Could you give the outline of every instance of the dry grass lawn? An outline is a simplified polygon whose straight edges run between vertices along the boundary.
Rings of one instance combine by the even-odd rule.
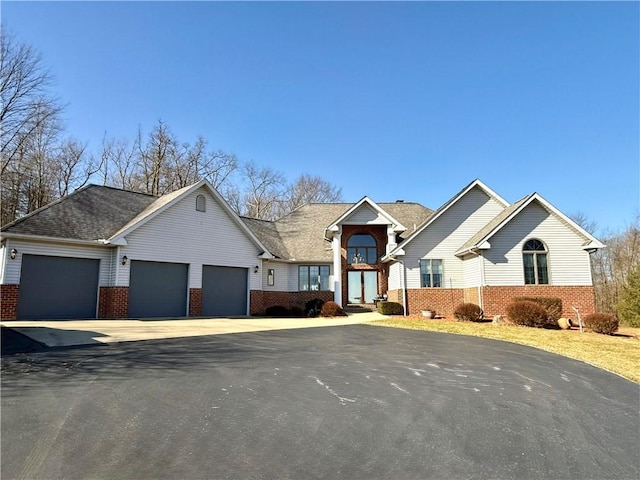
[[[445,320],[428,320],[421,317],[410,317],[392,316],[387,319],[369,323],[372,325],[432,331],[475,336],[507,341],[530,346],[579,360],[618,374],[640,384],[640,329],[622,327],[618,333],[611,336],[587,332],[581,333],[575,328],[571,330],[549,330],[509,325],[496,326],[489,322],[476,323]]]

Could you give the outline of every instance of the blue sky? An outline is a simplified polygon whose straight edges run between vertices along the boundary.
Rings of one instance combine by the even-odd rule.
[[[161,118],[181,140],[191,142],[201,134],[211,146],[283,172],[291,179],[302,173],[319,175],[342,188],[345,201],[355,201],[366,195],[379,202],[403,199],[436,208],[476,177],[512,203],[535,190],[566,214],[584,212],[603,229],[620,229],[632,221],[640,206],[640,59],[639,4],[635,2],[438,2],[368,3],[288,2],[276,3],[198,2],[171,3],[129,2],[4,2],[1,9],[3,26],[38,50],[56,78],[55,93],[68,105],[65,114],[67,132],[98,151],[103,135],[132,138],[140,125],[147,132]]]

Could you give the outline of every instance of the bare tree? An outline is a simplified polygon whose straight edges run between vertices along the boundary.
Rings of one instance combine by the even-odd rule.
[[[40,54],[29,46],[16,41],[14,37],[3,28],[0,32],[0,123],[2,127],[0,134],[0,174],[4,174],[10,163],[20,157],[20,151],[35,131],[46,124],[56,120],[61,110],[58,100],[50,95],[48,90],[53,80],[49,71],[44,68]]]
[[[104,159],[101,157],[96,160],[92,158],[87,158],[86,151],[86,145],[74,139],[70,138],[63,141],[58,148],[58,152],[53,165],[53,173],[55,177],[57,189],[56,196],[61,197],[70,193],[74,190],[85,186],[95,174],[102,170]]]
[[[334,185],[318,176],[313,176],[306,174],[302,174],[292,183],[288,186],[283,200],[280,205],[280,216],[284,215],[308,203],[325,203],[342,201],[342,190]]]
[[[241,200],[240,213],[250,217],[270,220],[275,219],[278,214],[279,208],[279,204],[282,200],[286,189],[286,182],[284,176],[280,173],[268,167],[260,167],[252,162],[244,164],[241,168],[241,173],[244,179],[244,188],[243,193],[239,196]]]
[[[635,219],[634,223],[630,225],[621,233],[608,234],[603,240],[607,248],[600,250],[592,255],[592,267],[596,296],[597,310],[605,312],[615,313],[615,306],[619,301],[620,295],[627,282],[628,277],[631,272],[640,267],[640,216]]]
[[[577,212],[568,216],[571,218],[571,219],[590,234],[595,235],[596,231],[598,230],[598,226],[596,222],[588,217],[588,215],[583,212]]]

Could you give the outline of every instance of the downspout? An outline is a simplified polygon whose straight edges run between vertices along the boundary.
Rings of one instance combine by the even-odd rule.
[[[407,300],[406,277],[406,269],[403,260],[395,258],[393,259],[398,262],[402,266],[401,275],[401,284],[403,300],[403,306],[404,316],[408,316]]]
[[[480,272],[481,276],[480,286],[478,288],[478,299],[480,308],[484,311],[483,298],[483,287],[485,284],[485,266],[484,257],[482,251],[479,251],[477,254],[479,257],[481,264]]]

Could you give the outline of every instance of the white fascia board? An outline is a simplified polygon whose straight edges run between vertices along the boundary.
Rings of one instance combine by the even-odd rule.
[[[587,250],[587,251],[591,250],[595,250],[599,249],[606,248],[606,245],[605,245],[600,242],[596,240],[597,241],[591,241],[582,247],[583,250]]]
[[[9,239],[31,240],[31,241],[52,243],[69,244],[88,246],[108,247],[110,245],[101,240],[90,240],[72,239],[56,237],[33,235],[28,234],[8,233],[5,232],[0,235],[0,240]]]
[[[330,225],[325,229],[329,231],[339,231],[339,225],[343,222],[361,206],[366,203],[378,213],[386,219],[389,224],[394,226],[392,231],[399,232],[407,231],[405,227],[387,212],[383,209],[367,196],[365,196],[351,207]]]
[[[485,240],[477,246],[478,249],[483,250],[488,250],[491,248],[491,244],[487,241]]]
[[[567,223],[571,227],[590,241],[589,242],[594,245],[588,248],[602,248],[605,246],[591,234],[585,230],[579,225],[568,217],[538,194],[536,192],[533,196],[541,205],[551,213],[554,214]]]
[[[405,253],[404,249],[400,248],[399,248],[387,254],[382,257],[381,258],[381,262],[385,263],[391,261],[396,261],[395,257],[399,256],[403,256],[406,254]]]

